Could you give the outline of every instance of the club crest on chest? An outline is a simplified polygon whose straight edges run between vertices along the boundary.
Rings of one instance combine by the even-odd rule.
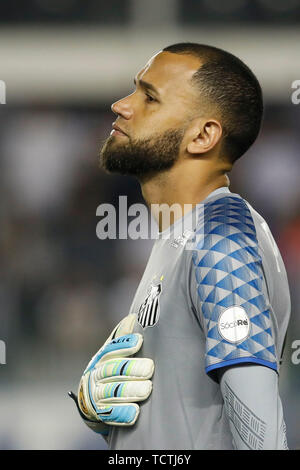
[[[159,299],[162,289],[162,283],[156,284],[152,283],[148,289],[146,298],[139,308],[138,317],[138,322],[143,328],[150,327],[154,326],[157,322],[159,318],[160,310]]]

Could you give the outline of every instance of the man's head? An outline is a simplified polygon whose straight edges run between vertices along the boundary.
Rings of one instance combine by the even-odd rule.
[[[136,88],[133,93],[113,104],[111,109],[119,116],[115,123],[126,135],[113,131],[101,150],[101,164],[106,170],[143,177],[155,174],[171,168],[179,161],[198,158],[202,159],[213,158],[233,163],[245,153],[255,140],[260,129],[263,107],[261,88],[256,78],[246,65],[233,55],[222,50],[209,46],[192,43],[181,43],[167,47],[152,57],[149,61],[138,73],[134,80]]]

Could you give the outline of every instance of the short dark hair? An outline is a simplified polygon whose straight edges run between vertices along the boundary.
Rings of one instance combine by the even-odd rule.
[[[202,97],[217,106],[220,112],[223,130],[223,148],[224,155],[234,162],[244,154],[257,138],[261,125],[263,113],[263,100],[261,87],[253,72],[238,58],[232,54],[216,47],[202,44],[185,42],[171,45],[163,49],[163,51],[179,54],[188,54],[196,56],[204,62],[193,76],[192,81],[199,88]]]

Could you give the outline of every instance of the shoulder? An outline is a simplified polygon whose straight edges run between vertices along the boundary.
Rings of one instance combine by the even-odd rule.
[[[259,251],[256,230],[253,218],[248,204],[241,196],[230,193],[207,201],[200,209],[195,233],[192,257],[193,264],[199,267],[204,267],[229,273],[230,272],[242,269],[244,274],[245,266],[254,271],[256,276],[258,275],[258,267],[261,262],[261,257]]]
[[[221,250],[232,245],[232,249],[236,244],[245,248],[248,246],[253,247],[257,245],[257,241],[256,230],[252,212],[248,203],[243,198],[236,194],[229,194],[214,198],[199,206],[197,217],[196,235],[196,243],[195,248],[199,249],[203,248],[208,249]]]

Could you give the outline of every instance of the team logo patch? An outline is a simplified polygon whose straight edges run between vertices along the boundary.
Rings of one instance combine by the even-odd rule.
[[[250,330],[250,321],[248,316],[244,308],[238,306],[234,306],[227,309],[220,315],[218,322],[218,330],[223,339],[231,343],[236,343],[240,342],[244,340],[249,336]]]
[[[146,299],[142,304],[139,309],[138,316],[138,321],[143,328],[148,327],[152,327],[157,323],[159,316],[160,312],[159,297],[162,290],[162,286],[160,282],[158,285],[151,285],[148,290]]]

